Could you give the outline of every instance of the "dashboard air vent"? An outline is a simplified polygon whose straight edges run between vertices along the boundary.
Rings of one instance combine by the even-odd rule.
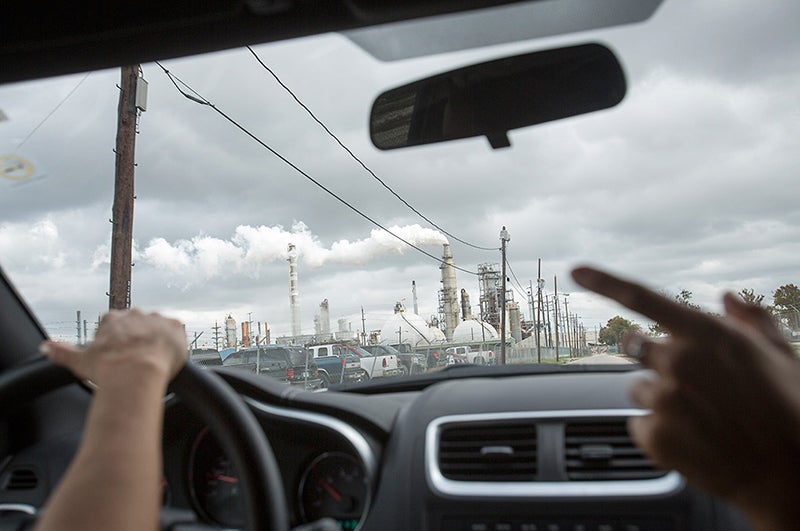
[[[11,471],[7,477],[7,479],[3,488],[6,490],[28,490],[35,489],[38,484],[38,478],[36,473],[33,469],[27,468],[19,468]]]
[[[443,476],[451,480],[470,481],[533,481],[537,471],[537,438],[535,425],[531,422],[493,423],[473,422],[446,425],[441,428],[438,457],[439,468]]]
[[[664,476],[666,472],[655,469],[653,465],[634,444],[627,432],[626,419],[616,419],[611,421],[589,420],[568,422],[565,426],[565,457],[567,478],[572,481],[600,481],[650,479]]]

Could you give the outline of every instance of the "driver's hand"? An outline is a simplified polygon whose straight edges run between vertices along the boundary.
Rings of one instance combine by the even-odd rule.
[[[591,268],[576,268],[572,276],[578,284],[612,299],[660,323],[671,332],[666,339],[653,339],[640,334],[629,335],[624,342],[625,351],[653,371],[651,375],[634,381],[630,391],[633,402],[652,411],[648,415],[632,418],[629,424],[630,435],[649,457],[663,469],[677,469],[692,483],[739,504],[748,514],[759,529],[794,529],[800,516],[800,509],[795,499],[800,478],[800,362],[766,311],[743,303],[731,293],[724,297],[725,316],[709,315],[672,301],[642,286]]]
[[[182,324],[177,320],[166,318],[156,313],[145,314],[136,309],[122,311],[112,310],[102,318],[93,341],[82,349],[70,344],[50,341],[43,342],[40,349],[52,362],[67,368],[81,379],[89,379],[100,387],[109,377],[109,373],[130,374],[140,369],[163,376],[167,382],[181,369],[187,358],[187,345]]]

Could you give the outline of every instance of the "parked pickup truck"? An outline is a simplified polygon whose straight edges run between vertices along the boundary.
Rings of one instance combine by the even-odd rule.
[[[315,360],[322,383],[322,387],[328,387],[329,385],[343,383],[359,383],[369,379],[367,372],[361,368],[360,358],[348,349],[341,348],[337,348],[338,353],[327,354],[323,354],[315,356]]]
[[[448,364],[461,363],[470,363],[479,365],[494,364],[496,361],[493,351],[489,350],[484,351],[479,350],[475,347],[465,346],[456,346],[445,349]]]
[[[322,383],[318,373],[318,367],[308,350],[302,347],[270,345],[240,349],[227,356],[223,361],[223,365],[270,377],[287,384],[309,390],[315,390],[320,388]]]
[[[383,355],[375,355],[359,347],[345,344],[326,344],[324,345],[309,345],[308,348],[313,352],[315,357],[322,355],[329,355],[348,351],[355,355],[359,358],[361,368],[369,378],[377,378],[395,376],[402,374],[397,356],[393,354]]]
[[[417,374],[427,371],[427,361],[425,355],[416,353],[406,344],[395,345],[366,345],[361,348],[368,351],[375,355],[396,355],[399,361],[399,364],[402,374]]]

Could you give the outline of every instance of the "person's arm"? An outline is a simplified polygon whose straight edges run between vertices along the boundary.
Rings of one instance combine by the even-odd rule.
[[[759,530],[796,529],[800,518],[800,506],[795,499],[800,483],[800,362],[765,311],[745,304],[732,295],[725,295],[726,317],[715,317],[681,305],[639,285],[590,268],[577,268],[572,276],[580,285],[610,298],[664,325],[670,332],[668,339],[656,340],[637,334],[629,335],[624,342],[625,350],[653,372],[652,376],[635,380],[630,391],[632,400],[641,407],[651,410],[649,415],[630,419],[629,430],[634,440],[657,465],[680,471],[689,482],[736,503]]]
[[[186,355],[185,339],[180,323],[152,314],[147,316],[133,309],[129,312],[113,312],[103,319],[94,342],[83,351],[67,345],[49,342],[43,344],[42,350],[53,362],[68,368],[81,378],[88,378],[98,385],[92,400],[79,450],[59,486],[48,501],[36,527],[37,531],[66,530],[126,530],[137,531],[159,529],[160,483],[162,477],[161,434],[163,415],[163,398],[168,383],[184,362]]]

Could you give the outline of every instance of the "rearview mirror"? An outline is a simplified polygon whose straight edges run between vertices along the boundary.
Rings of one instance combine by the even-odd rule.
[[[377,148],[385,150],[485,135],[493,148],[508,147],[510,143],[507,134],[509,130],[613,107],[623,99],[626,91],[625,78],[618,60],[607,47],[597,44],[588,44],[519,55],[465,67],[408,84],[381,94],[373,104],[370,119],[370,131],[372,142]]]

